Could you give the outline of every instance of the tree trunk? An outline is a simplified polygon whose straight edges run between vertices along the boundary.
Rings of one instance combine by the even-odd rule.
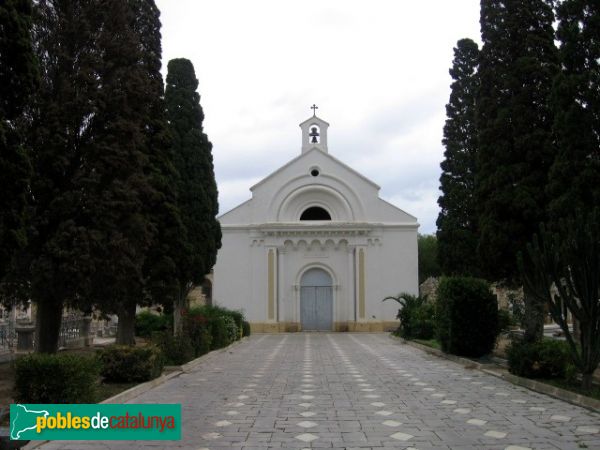
[[[121,345],[135,346],[135,323],[136,303],[125,303],[120,306],[117,311],[118,319],[116,342],[116,344]]]
[[[573,333],[573,339],[577,342],[581,342],[581,331],[580,322],[571,314],[572,319]]]
[[[35,348],[38,353],[56,353],[58,350],[59,339],[63,309],[63,302],[50,299],[48,301],[44,301],[37,303],[36,320],[36,337]]]
[[[593,377],[593,373],[583,373],[582,376],[582,381],[581,385],[582,389],[587,391],[591,390],[592,386]]]
[[[524,340],[527,342],[535,342],[540,341],[543,337],[544,315],[544,303],[538,300],[528,292],[526,285],[524,288],[524,303],[525,307],[524,314],[524,324],[525,328],[524,333]]]
[[[174,301],[173,318],[173,328],[174,335],[180,335],[183,327],[182,313],[189,308],[188,295],[189,291],[186,285],[182,285],[184,286],[180,286],[180,294],[178,299]]]

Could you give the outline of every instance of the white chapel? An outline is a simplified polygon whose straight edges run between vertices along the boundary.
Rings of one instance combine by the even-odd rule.
[[[328,123],[315,115],[300,124],[302,139],[301,154],[250,188],[252,198],[219,217],[223,233],[222,242],[214,269],[213,298],[215,303],[233,309],[243,310],[254,332],[313,331],[381,331],[396,328],[398,304],[392,301],[382,302],[383,298],[403,292],[418,294],[417,234],[418,222],[413,216],[378,197],[380,187],[329,153],[327,138]]]

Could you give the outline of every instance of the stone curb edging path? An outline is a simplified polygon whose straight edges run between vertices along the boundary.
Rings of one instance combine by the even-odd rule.
[[[600,400],[578,394],[555,386],[550,385],[531,379],[521,377],[511,374],[505,369],[498,366],[494,369],[490,369],[491,364],[482,364],[472,360],[454,355],[444,353],[440,350],[421,344],[391,335],[393,340],[399,340],[405,344],[439,357],[450,360],[457,363],[462,364],[466,367],[480,370],[487,374],[506,380],[513,384],[527,388],[533,391],[547,395],[596,412],[600,412]]]

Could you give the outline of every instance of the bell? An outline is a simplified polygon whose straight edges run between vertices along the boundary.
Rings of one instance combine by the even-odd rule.
[[[311,138],[311,143],[318,143],[318,140],[319,134],[316,127],[312,127],[311,129],[311,133],[309,135],[312,139]]]

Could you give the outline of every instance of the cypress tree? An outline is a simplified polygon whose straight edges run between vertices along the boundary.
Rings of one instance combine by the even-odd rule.
[[[89,252],[86,228],[81,225],[85,192],[79,182],[86,163],[85,152],[91,138],[90,124],[94,115],[96,80],[95,71],[97,54],[91,21],[96,7],[91,0],[52,1],[40,0],[36,5],[36,18],[34,27],[35,45],[41,69],[40,89],[37,96],[30,136],[32,149],[31,158],[35,175],[31,181],[32,203],[31,233],[27,249],[30,271],[31,298],[36,304],[37,350],[41,352],[56,352],[63,307],[76,304],[81,297],[82,286],[86,284],[91,269],[88,264]]]
[[[32,6],[30,0],[6,0],[0,4],[0,171],[1,175],[0,180],[0,282],[4,279],[16,251],[22,249],[26,243],[26,212],[28,187],[31,168],[28,154],[24,145],[24,127],[27,122],[26,115],[32,95],[35,91],[39,78],[38,66],[33,50],[31,37],[32,27]]]
[[[165,154],[168,142],[162,102],[162,82],[158,71],[160,67],[160,52],[158,14],[153,2],[133,0],[103,0],[100,4],[102,26],[97,45],[103,57],[99,75],[100,85],[96,112],[93,122],[94,143],[89,147],[86,175],[87,209],[90,223],[95,269],[90,291],[92,302],[101,309],[118,315],[117,344],[134,344],[134,328],[136,305],[151,301],[151,296],[161,289],[168,289],[165,273],[175,267],[163,258],[170,243],[161,241],[165,236],[165,223],[161,221],[170,210],[168,180],[164,175],[168,164]]]
[[[554,222],[578,210],[582,212],[600,204],[600,118],[598,114],[600,110],[600,3],[583,0],[566,0],[559,5],[557,12],[558,24],[557,37],[560,44],[559,51],[561,70],[554,83],[552,106],[555,118],[554,128],[557,144],[557,155],[551,170],[548,191],[551,199],[550,206],[550,219]]]
[[[479,136],[479,155],[477,160],[476,189],[480,211],[479,216],[480,238],[478,245],[481,266],[488,278],[496,280],[518,281],[516,256],[525,246],[546,216],[547,200],[545,193],[548,172],[554,158],[552,135],[552,115],[548,104],[553,80],[557,71],[557,56],[552,25],[554,17],[551,3],[547,0],[511,0],[504,2],[481,0],[481,28],[483,44],[480,57],[480,89],[477,108]],[[526,313],[526,339],[531,340],[541,337],[542,330],[543,306],[525,291]]]
[[[154,2],[146,0],[138,0],[133,3],[138,11],[134,28],[140,38],[145,75],[149,82],[148,113],[146,117],[146,143],[145,147],[149,157],[149,178],[156,194],[146,202],[147,214],[157,232],[144,266],[148,294],[147,303],[160,303],[169,308],[180,298],[180,287],[181,269],[179,262],[187,250],[187,231],[184,225],[178,199],[178,187],[180,176],[174,160],[175,152],[172,143],[172,138],[167,121],[163,81],[161,73],[161,42],[159,12]]]
[[[469,275],[474,276],[478,274],[478,264],[476,256],[477,242],[477,215],[475,197],[475,177],[477,149],[476,106],[479,84],[477,72],[479,56],[478,45],[470,39],[460,39],[454,50],[454,58],[450,74],[453,80],[449,102],[446,106],[447,119],[444,128],[443,144],[446,148],[441,166],[442,170],[440,181],[442,194],[438,200],[440,211],[437,221],[438,260],[443,273],[449,275]]]
[[[179,203],[188,239],[186,253],[181,255],[178,265],[180,269],[180,306],[183,306],[188,293],[194,285],[201,284],[205,275],[211,270],[215,262],[217,250],[221,245],[221,234],[220,225],[216,219],[218,211],[218,195],[214,173],[212,154],[212,145],[203,131],[204,114],[200,102],[200,95],[196,92],[198,85],[193,66],[189,60],[181,58],[169,61],[166,90],[166,100],[168,121],[173,138],[173,146],[177,169],[180,175],[178,187]]]

